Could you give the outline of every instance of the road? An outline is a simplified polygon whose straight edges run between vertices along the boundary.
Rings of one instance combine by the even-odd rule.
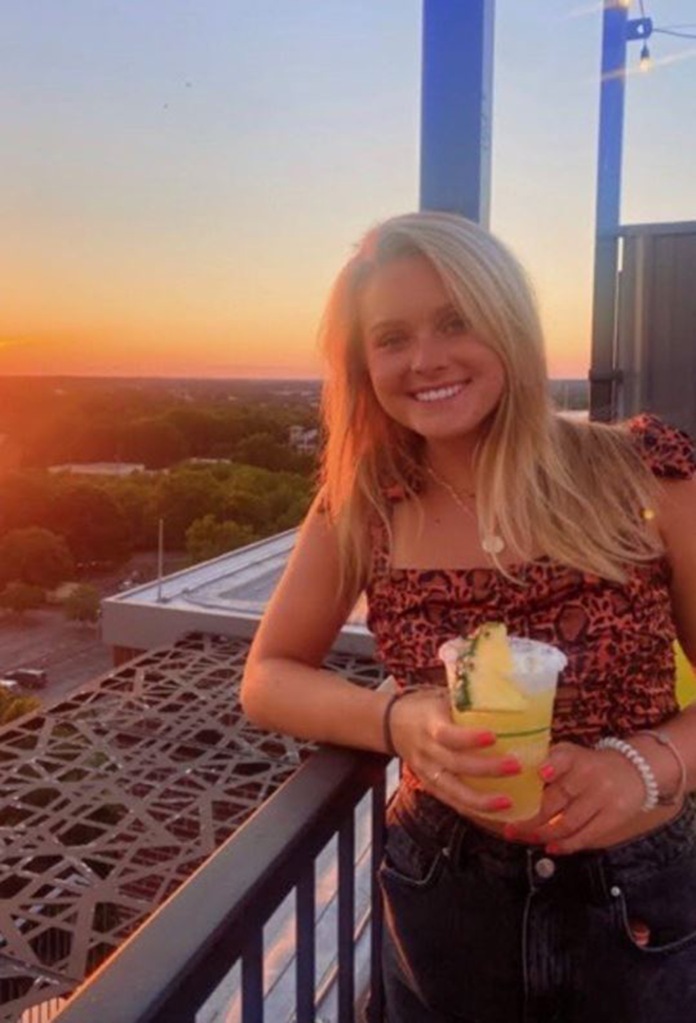
[[[45,689],[37,693],[51,703],[82,685],[109,671],[112,666],[111,650],[102,643],[99,626],[68,621],[62,609],[46,605],[40,609],[28,612],[22,616],[11,614],[0,615],[0,678],[5,671],[21,667],[42,668],[48,672],[48,683]],[[154,577],[156,566],[156,554],[139,554],[117,572],[82,581],[95,586],[103,597],[118,591],[124,579],[133,579],[135,572],[141,581]],[[165,561],[165,574],[181,567],[182,555],[172,555]]]
[[[34,611],[25,615],[23,619],[13,615],[7,615],[0,619],[0,673],[19,667],[44,668],[48,673],[47,687],[36,695],[47,698],[52,702],[83,684],[108,671],[112,665],[111,651],[102,643],[99,626],[68,622],[62,610],[57,608]]]

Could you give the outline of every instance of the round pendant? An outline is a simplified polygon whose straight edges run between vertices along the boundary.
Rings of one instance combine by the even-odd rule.
[[[505,546],[503,539],[499,535],[491,534],[483,537],[481,541],[482,550],[489,554],[498,554],[502,552]]]

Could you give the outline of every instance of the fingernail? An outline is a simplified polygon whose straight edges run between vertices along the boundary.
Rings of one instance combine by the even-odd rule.
[[[503,759],[501,763],[501,770],[504,775],[512,775],[520,773],[522,769],[522,766],[517,758],[513,756],[508,756]]]
[[[474,738],[475,745],[482,747],[487,747],[496,743],[496,734],[490,731],[478,733]]]
[[[509,823],[504,825],[503,832],[504,837],[508,840],[515,840],[519,835],[519,829],[512,824]]]
[[[550,842],[545,846],[545,850],[548,854],[552,855],[560,853],[561,849],[559,844],[555,842]]]
[[[543,766],[539,770],[539,774],[545,782],[550,782],[554,778],[555,774],[555,769],[552,764],[548,764]]]
[[[492,810],[502,810],[511,808],[513,804],[512,800],[507,796],[500,795],[502,796],[493,797],[487,804],[487,809]]]

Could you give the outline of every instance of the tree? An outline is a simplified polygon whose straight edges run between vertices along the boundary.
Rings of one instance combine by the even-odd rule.
[[[269,432],[253,433],[237,443],[234,448],[234,458],[241,462],[270,470],[279,470],[285,468],[291,455],[286,444],[280,442]]]
[[[130,549],[127,522],[122,510],[107,489],[91,483],[64,479],[55,497],[52,512],[52,526],[55,531],[63,535],[77,563],[115,563],[121,560]]]
[[[30,585],[24,582],[16,581],[8,583],[0,593],[0,606],[7,610],[21,615],[40,606],[44,601],[44,591],[39,587]]]
[[[186,541],[186,531],[194,521],[209,514],[218,520],[224,504],[224,489],[211,473],[184,468],[170,473],[159,480],[155,497],[155,511],[165,520],[164,535],[166,546],[170,549],[182,548]]]
[[[193,522],[186,533],[186,549],[193,564],[213,558],[222,554],[253,542],[256,538],[253,532],[248,526],[240,525],[233,521],[220,522],[215,520],[214,515],[207,515]]]
[[[0,686],[0,725],[6,724],[25,714],[38,710],[41,706],[41,702],[36,697],[17,695]]]
[[[156,486],[155,477],[149,474],[138,474],[123,478],[110,479],[104,487],[117,504],[125,520],[130,547],[135,550],[144,550],[153,548],[157,543],[157,515],[153,506],[153,496]]]
[[[64,602],[63,607],[68,620],[83,622],[95,622],[99,619],[101,601],[99,592],[95,587],[86,584],[77,586]]]
[[[55,586],[71,576],[74,571],[74,563],[65,540],[50,530],[35,526],[9,530],[0,542],[0,583],[19,582],[47,588]]]
[[[8,531],[34,525],[39,526],[47,526],[55,483],[54,478],[35,470],[11,473],[2,478],[2,498],[0,502],[0,534]]]
[[[186,440],[174,424],[163,419],[143,419],[128,425],[124,431],[122,441],[124,458],[130,461],[142,463],[148,468],[155,469],[172,465],[186,457],[188,453]]]

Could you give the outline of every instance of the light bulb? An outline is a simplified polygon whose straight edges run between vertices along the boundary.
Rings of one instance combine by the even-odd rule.
[[[641,49],[639,61],[639,70],[642,72],[646,72],[650,70],[652,66],[652,58],[647,43],[644,43]]]

